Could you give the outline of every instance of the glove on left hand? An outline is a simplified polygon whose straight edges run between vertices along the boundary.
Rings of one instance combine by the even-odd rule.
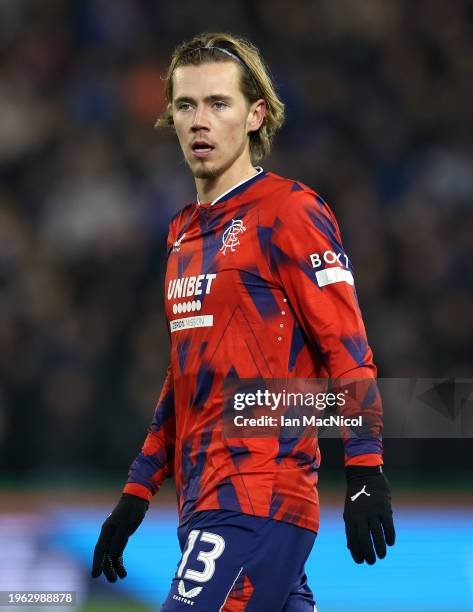
[[[345,521],[347,545],[355,562],[360,564],[364,561],[371,565],[375,563],[376,559],[375,551],[380,560],[386,556],[386,543],[390,546],[394,545],[395,539],[395,532],[392,515],[391,502],[391,496],[388,482],[383,473],[381,466],[346,466],[347,491],[343,516]]]

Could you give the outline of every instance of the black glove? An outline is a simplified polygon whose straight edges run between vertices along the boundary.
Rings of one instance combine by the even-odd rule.
[[[375,551],[380,560],[386,556],[386,543],[390,546],[394,545],[395,539],[395,532],[392,515],[390,488],[381,466],[346,466],[347,491],[343,516],[345,521],[347,545],[355,562],[360,563],[366,562],[371,565],[375,563],[376,559]]]
[[[92,577],[96,578],[100,576],[102,571],[109,582],[116,582],[118,576],[122,579],[126,577],[127,573],[123,564],[123,552],[128,541],[129,536],[133,534],[141,523],[149,506],[149,502],[134,495],[123,493],[117,505],[105,521],[102,526],[99,538],[95,547],[93,560]]]

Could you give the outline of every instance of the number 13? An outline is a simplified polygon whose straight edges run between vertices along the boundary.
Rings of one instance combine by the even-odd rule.
[[[200,538],[200,542],[213,544],[213,548],[209,551],[200,551],[196,559],[205,565],[203,571],[199,571],[191,569],[186,570],[183,577],[187,579],[202,583],[208,581],[212,578],[215,571],[215,561],[223,554],[225,547],[225,541],[220,535],[206,531],[203,531]],[[183,554],[182,559],[177,572],[177,577],[181,578],[190,554],[192,551],[199,536],[200,530],[192,530],[189,534],[185,550]]]

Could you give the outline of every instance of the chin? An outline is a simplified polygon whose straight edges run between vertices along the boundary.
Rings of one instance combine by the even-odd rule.
[[[205,163],[203,164],[198,162],[190,166],[194,177],[194,178],[205,179],[211,179],[216,178],[222,174],[226,169],[225,165],[220,165]]]
[[[193,174],[195,178],[204,179],[212,179],[218,177],[221,173],[221,169],[213,167],[215,168],[199,168],[193,169]]]
[[[226,172],[234,163],[238,156],[236,155],[228,159],[219,162],[213,162],[209,160],[202,163],[198,160],[191,160],[190,164],[188,160],[188,164],[193,174],[194,178],[208,180],[217,178]]]

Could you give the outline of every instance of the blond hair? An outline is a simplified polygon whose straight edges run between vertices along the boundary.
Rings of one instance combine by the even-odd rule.
[[[271,75],[258,50],[253,44],[242,38],[226,33],[204,33],[196,36],[189,41],[181,43],[174,51],[165,77],[167,108],[157,120],[155,127],[174,126],[171,107],[173,96],[173,75],[176,68],[188,65],[198,65],[211,62],[233,62],[240,66],[241,79],[240,83],[241,91],[250,104],[261,98],[265,99],[266,107],[266,113],[261,127],[256,131],[250,133],[250,152],[252,164],[256,164],[269,154],[274,135],[284,122],[284,105],[276,92]]]

